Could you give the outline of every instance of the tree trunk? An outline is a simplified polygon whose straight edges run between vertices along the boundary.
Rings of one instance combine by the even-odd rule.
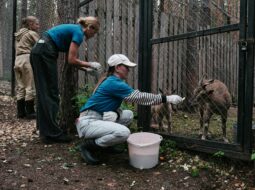
[[[0,79],[3,78],[3,52],[4,54],[3,47],[3,27],[0,27]],[[4,6],[0,6],[0,18],[4,18]],[[0,25],[3,26],[4,24],[4,20],[6,19],[0,19]]]
[[[21,23],[22,19],[26,17],[27,15],[27,11],[28,13],[27,8],[27,0],[21,0],[21,7],[20,18],[17,20],[19,20],[18,25],[19,29],[21,27]]]
[[[75,107],[73,97],[74,97],[78,87],[78,72],[76,68],[68,64],[67,59],[67,54],[64,56],[60,56],[59,65],[59,85],[61,101],[60,102],[60,122],[59,126],[71,133],[75,131],[75,128],[74,123],[76,118],[78,117],[76,108]],[[78,5],[79,1],[77,0],[70,1],[68,0],[58,0],[58,5],[57,3],[58,10],[58,14],[60,19],[60,23],[75,23],[78,16]]]
[[[55,6],[54,1],[42,0],[41,0],[36,3],[36,15],[38,18],[40,22],[40,35],[45,31],[52,27],[55,23],[56,21],[55,10]]]

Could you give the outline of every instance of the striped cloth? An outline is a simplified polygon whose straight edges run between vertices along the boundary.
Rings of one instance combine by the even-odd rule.
[[[145,92],[141,92],[138,90],[134,90],[133,93],[131,93],[128,97],[124,98],[124,101],[128,102],[137,103],[137,104],[149,106],[150,105],[157,105],[161,103],[162,103],[162,95],[160,94],[154,94]]]

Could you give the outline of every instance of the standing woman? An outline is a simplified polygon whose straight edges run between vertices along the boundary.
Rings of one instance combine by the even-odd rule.
[[[34,106],[35,93],[34,80],[32,68],[30,62],[30,58],[29,60],[31,50],[34,45],[39,38],[39,35],[37,34],[39,27],[39,21],[36,17],[32,16],[27,17],[22,19],[22,25],[20,30],[15,34],[16,46],[16,56],[14,69],[16,80],[16,86],[17,108],[17,117],[20,118],[35,119],[36,117]]]
[[[78,48],[84,40],[91,38],[99,31],[99,21],[94,17],[78,18],[77,24],[62,24],[54,27],[45,32],[42,37],[33,48],[30,57],[34,74],[37,98],[37,128],[39,129],[41,141],[46,144],[53,143],[66,143],[71,141],[70,137],[66,135],[62,129],[58,127],[57,119],[59,108],[59,97],[57,64],[58,52],[64,52],[68,53],[68,63],[81,69],[94,69],[100,73],[102,69],[100,64],[96,62],[88,62],[78,59]]]

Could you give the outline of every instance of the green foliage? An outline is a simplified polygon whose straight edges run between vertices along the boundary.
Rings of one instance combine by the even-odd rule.
[[[176,147],[176,142],[168,139],[167,140],[163,140],[161,145],[160,148],[160,154],[170,151],[172,149],[173,151]]]
[[[194,177],[198,177],[199,175],[199,169],[198,168],[194,166],[194,167],[191,168],[191,176]]]
[[[73,146],[75,147],[69,147],[68,149],[69,153],[72,153],[73,154],[79,151],[79,147],[77,146]]]
[[[224,152],[220,151],[219,151],[215,153],[214,152],[213,157],[221,158],[224,157]]]
[[[77,108],[78,109],[79,109],[86,103],[88,99],[91,95],[93,92],[94,87],[91,86],[93,85],[87,84],[86,85],[78,90],[76,94],[73,98],[72,100],[74,100],[75,104],[75,105]]]
[[[253,150],[253,152],[251,156],[251,160],[255,161],[255,150]]]

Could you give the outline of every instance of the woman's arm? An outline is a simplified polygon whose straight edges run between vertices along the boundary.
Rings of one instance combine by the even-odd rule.
[[[89,62],[83,61],[79,59],[78,58],[78,53],[79,47],[76,43],[72,42],[71,43],[69,48],[68,57],[68,63],[74,65],[74,66],[83,67],[90,68],[91,66]]]
[[[156,105],[162,103],[168,102],[174,104],[178,104],[182,102],[185,98],[183,98],[178,95],[167,95],[167,96],[160,94],[156,94],[144,92],[140,92],[139,90],[136,90],[132,92],[128,97],[124,98],[124,101],[129,102],[137,103],[137,104],[149,106],[150,105]]]
[[[97,72],[101,73],[102,71],[102,67],[100,63],[94,62],[89,62],[83,61],[79,59],[78,58],[78,53],[79,47],[76,43],[72,42],[71,43],[69,49],[68,56],[68,60],[69,64],[71,64],[78,67],[78,68],[82,70],[91,71],[90,68],[97,70]]]
[[[132,92],[128,97],[124,98],[124,101],[128,102],[132,102],[135,103],[142,105],[156,105],[162,103],[165,96],[163,98],[163,95],[159,94],[155,94],[143,92],[138,91],[140,90],[136,90]]]

